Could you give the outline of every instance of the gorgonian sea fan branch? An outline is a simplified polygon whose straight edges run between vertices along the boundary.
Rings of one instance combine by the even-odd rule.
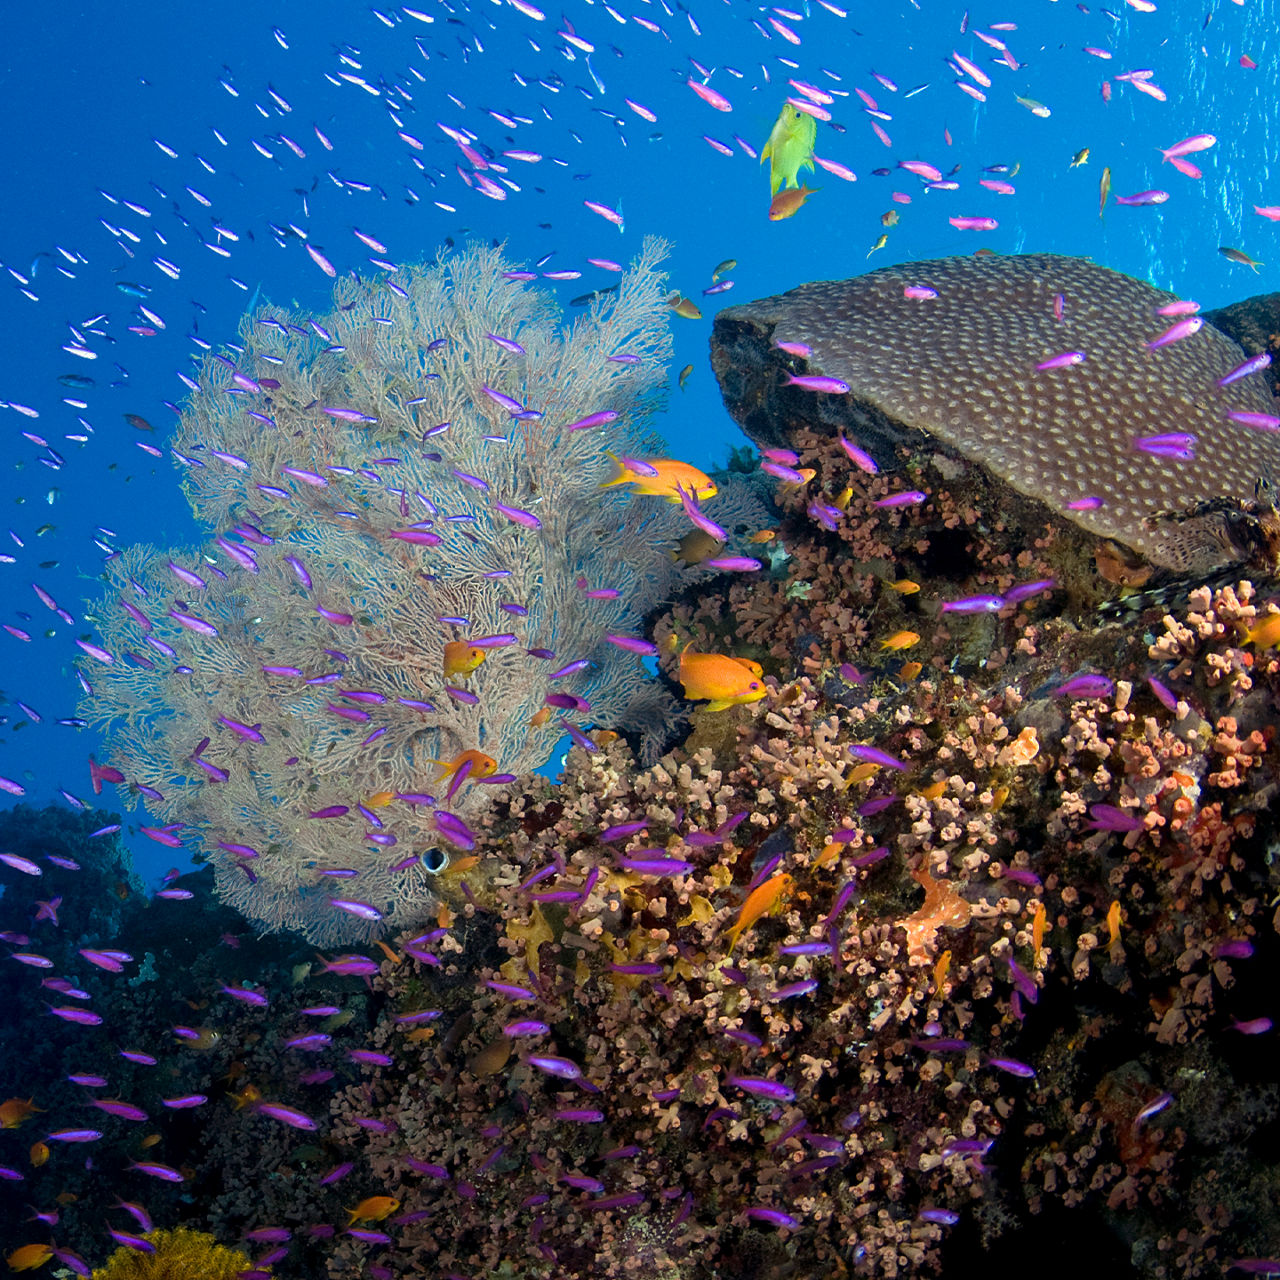
[[[541,765],[562,733],[559,721],[650,729],[667,708],[637,659],[605,641],[605,634],[638,630],[641,618],[670,591],[675,569],[666,551],[681,525],[679,508],[599,486],[610,470],[604,450],[637,455],[655,447],[645,423],[662,402],[670,348],[660,266],[666,246],[649,240],[611,300],[595,304],[566,331],[551,295],[506,278],[501,252],[476,246],[384,281],[339,280],[333,313],[314,319],[264,308],[242,322],[239,344],[206,359],[173,438],[187,496],[212,538],[199,552],[133,548],[109,565],[110,590],[99,611],[102,641],[118,661],[92,667],[83,715],[109,730],[111,757],[130,782],[151,789],[150,810],[163,823],[180,823],[214,865],[219,894],[265,930],[293,928],[320,945],[347,943],[419,921],[434,903],[430,875],[413,855],[448,846],[432,806],[398,801],[402,794],[447,796],[434,763],[473,749],[493,758],[500,773],[521,773]],[[444,647],[448,640],[507,636],[468,677],[444,680]],[[468,781],[446,805],[464,821],[481,810],[492,790]],[[577,694],[590,712],[534,718],[550,692]],[[618,418],[594,431],[566,428],[607,408]],[[552,672],[576,658],[591,664],[570,678],[551,681]],[[367,917],[333,907],[333,897],[369,904]],[[533,412],[512,411],[486,388]],[[617,589],[617,599],[589,597],[600,588]]]

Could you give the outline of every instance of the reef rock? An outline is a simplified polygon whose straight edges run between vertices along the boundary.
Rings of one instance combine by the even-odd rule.
[[[1160,570],[1201,578],[1246,568],[1274,574],[1280,549],[1280,520],[1272,500],[1280,475],[1280,433],[1266,428],[1278,408],[1264,377],[1254,373],[1223,387],[1216,384],[1244,361],[1246,353],[1224,333],[1169,311],[1175,296],[1084,259],[1050,255],[956,257],[895,266],[848,280],[807,283],[785,294],[721,311],[712,334],[712,361],[726,405],[750,437],[761,446],[787,445],[801,428],[824,437],[841,434],[873,456],[882,472],[905,472],[909,483],[928,490],[930,479],[953,481],[959,471],[975,474],[997,513],[1031,539],[1050,529],[1093,548],[1101,537]],[[787,377],[835,378],[848,385],[848,393],[813,390]],[[1193,332],[1172,337],[1174,325]]]
[[[1271,355],[1272,362],[1262,375],[1264,381],[1268,383],[1273,395],[1280,395],[1280,292],[1262,295],[1256,295],[1205,314],[1206,321],[1239,343],[1250,357],[1265,351]]]

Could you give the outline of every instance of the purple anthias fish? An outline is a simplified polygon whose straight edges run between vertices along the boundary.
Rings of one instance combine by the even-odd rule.
[[[1148,350],[1154,351],[1195,334],[1201,329],[1204,323],[1204,318],[1198,315],[1193,315],[1180,320],[1161,334],[1155,339],[1145,344]]]
[[[1271,363],[1272,358],[1270,352],[1265,351],[1248,359],[1216,382],[1219,387],[1225,387],[1243,378],[1268,367]]]
[[[819,375],[792,375],[788,373],[784,379],[784,385],[796,387],[803,390],[833,394],[847,394],[850,389],[849,384],[838,378]]]
[[[1195,434],[1174,432],[1135,438],[1132,443],[1135,449],[1155,456],[1172,458],[1185,461],[1194,460],[1197,440]]]
[[[942,602],[941,611],[945,613],[970,614],[988,612],[998,612],[1006,603],[1005,598],[995,595],[979,595],[962,598],[954,601]]]
[[[1089,825],[1096,829],[1117,832],[1133,832],[1145,829],[1145,824],[1142,818],[1132,811],[1124,810],[1110,804],[1093,804],[1089,811],[1093,820]]]
[[[1067,351],[1049,358],[1035,366],[1037,372],[1051,371],[1074,366],[1083,363],[1086,358],[1085,353],[1078,351]]]
[[[876,764],[886,768],[897,770],[905,770],[908,766],[902,761],[880,749],[866,744],[850,744],[848,750],[856,759],[868,763]]]
[[[1083,698],[1100,698],[1109,697],[1114,691],[1114,682],[1106,676],[1091,674],[1082,674],[1068,680],[1054,690],[1055,696],[1069,696]]]
[[[794,1090],[787,1086],[778,1082],[756,1077],[732,1075],[727,1076],[727,1083],[743,1091],[758,1097],[783,1102],[793,1101],[796,1095]]]
[[[903,491],[878,500],[873,503],[876,508],[889,509],[921,504],[927,500],[928,495],[922,491]]]

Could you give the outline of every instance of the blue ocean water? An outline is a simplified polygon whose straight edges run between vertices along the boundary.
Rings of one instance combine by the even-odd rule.
[[[37,800],[84,792],[92,735],[57,723],[76,714],[72,637],[90,633],[79,613],[108,548],[143,540],[179,546],[196,536],[171,461],[144,453],[123,414],[142,415],[160,446],[185,389],[175,374],[199,354],[192,340],[227,341],[251,297],[322,309],[330,284],[291,231],[282,248],[269,227],[298,229],[343,272],[378,273],[353,227],[385,244],[390,262],[431,258],[447,239],[500,239],[515,261],[583,274],[555,287],[564,303],[612,280],[585,258],[629,259],[650,233],[671,242],[670,284],[702,304],[703,320],[674,319],[676,369],[695,370],[659,424],[677,457],[718,466],[741,437],[723,409],[706,361],[710,317],[722,305],[893,263],[976,250],[1080,253],[1213,306],[1267,287],[1267,278],[1221,256],[1219,246],[1239,247],[1265,263],[1274,257],[1275,225],[1252,211],[1280,200],[1275,183],[1277,63],[1263,49],[1277,12],[1272,2],[1091,6],[1044,0],[1000,9],[927,4],[674,7],[658,2],[618,8],[591,2],[537,19],[507,3],[372,9],[342,4],[67,7],[55,23],[35,8],[15,13],[4,51],[9,123],[0,140],[9,196],[1,205],[0,400],[29,410],[4,409],[4,619],[33,638],[0,637],[8,652],[0,768]],[[819,169],[803,178],[818,191],[794,218],[770,223],[767,171],[756,159],[793,80],[834,95],[815,150],[858,174],[852,183]],[[445,128],[475,136],[487,156],[518,149],[542,160],[505,160],[510,187],[499,202],[463,180],[473,167]],[[1159,149],[1198,132],[1217,137],[1196,181],[1162,164]],[[1107,167],[1115,195],[1162,188],[1166,203],[1099,212],[1099,177]],[[77,326],[104,314],[112,336],[91,362],[67,353]],[[897,165],[923,159],[954,178],[956,190],[933,190]],[[142,337],[127,330],[141,291],[166,328]],[[733,291],[702,298],[715,266],[732,257]],[[733,108],[718,111],[691,92],[690,80],[711,85]],[[955,53],[986,67],[987,89],[956,70]],[[36,581],[77,620],[67,626],[31,590]],[[996,218],[994,231],[955,230],[951,216]],[[624,213],[624,233],[583,206],[586,199]],[[1115,77],[1148,70],[1159,98]],[[62,375],[93,378],[91,389],[60,386]],[[982,178],[1013,185],[1013,196],[980,187]],[[36,435],[66,461],[54,467]],[[152,871],[154,850],[134,847]]]

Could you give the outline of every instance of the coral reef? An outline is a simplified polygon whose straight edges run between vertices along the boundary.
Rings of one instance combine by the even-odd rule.
[[[150,1211],[266,1247],[249,1274],[389,1280],[412,1274],[758,1280],[960,1273],[1038,1247],[1049,1233],[1097,1244],[1100,1267],[1154,1280],[1273,1270],[1280,1243],[1274,971],[1280,960],[1279,594],[1264,574],[1191,582],[1163,571],[940,448],[890,447],[901,472],[873,473],[815,411],[795,416],[766,455],[778,519],[763,530],[759,475],[725,504],[733,550],[768,563],[749,578],[686,564],[683,590],[639,620],[671,688],[689,651],[760,663],[763,698],[688,716],[688,731],[654,763],[609,730],[577,731],[559,783],[526,772],[466,808],[465,853],[435,875],[429,916],[358,953],[316,962],[285,935],[251,941],[209,892],[207,871],[175,883],[177,897],[110,921],[131,958],[123,974],[89,973],[79,994],[110,1030],[58,1025],[35,1049],[43,1070],[99,1071],[115,1096],[159,1116],[146,1139],[108,1107],[90,1170],[64,1148],[28,1171],[10,1148],[1,1167],[0,1212],[71,1187],[56,1234],[90,1256],[100,1247],[109,1170],[165,1161]],[[42,921],[21,973],[72,969],[77,940]],[[84,1082],[35,1090],[41,1127],[83,1122]],[[19,985],[11,1053],[49,1003],[34,979]],[[4,917],[15,935],[34,904],[5,884]],[[30,1090],[16,1068],[8,1078],[21,1115]],[[221,929],[223,946],[190,947]]]
[[[1204,577],[1220,569],[1253,565],[1275,572],[1279,523],[1265,502],[1255,510],[1256,486],[1280,484],[1280,446],[1273,435],[1275,404],[1259,378],[1227,377],[1244,360],[1240,346],[1198,317],[1179,316],[1174,296],[1083,259],[1029,255],[959,257],[897,265],[849,280],[808,283],[783,295],[724,310],[715,318],[712,361],[730,412],[759,444],[777,446],[800,421],[825,434],[847,433],[885,468],[900,469],[899,449],[923,460],[938,452],[954,467],[982,467],[1006,489],[1033,501],[1040,514],[1024,526],[1032,534],[1045,519],[1065,521],[1123,545],[1157,565]]]

